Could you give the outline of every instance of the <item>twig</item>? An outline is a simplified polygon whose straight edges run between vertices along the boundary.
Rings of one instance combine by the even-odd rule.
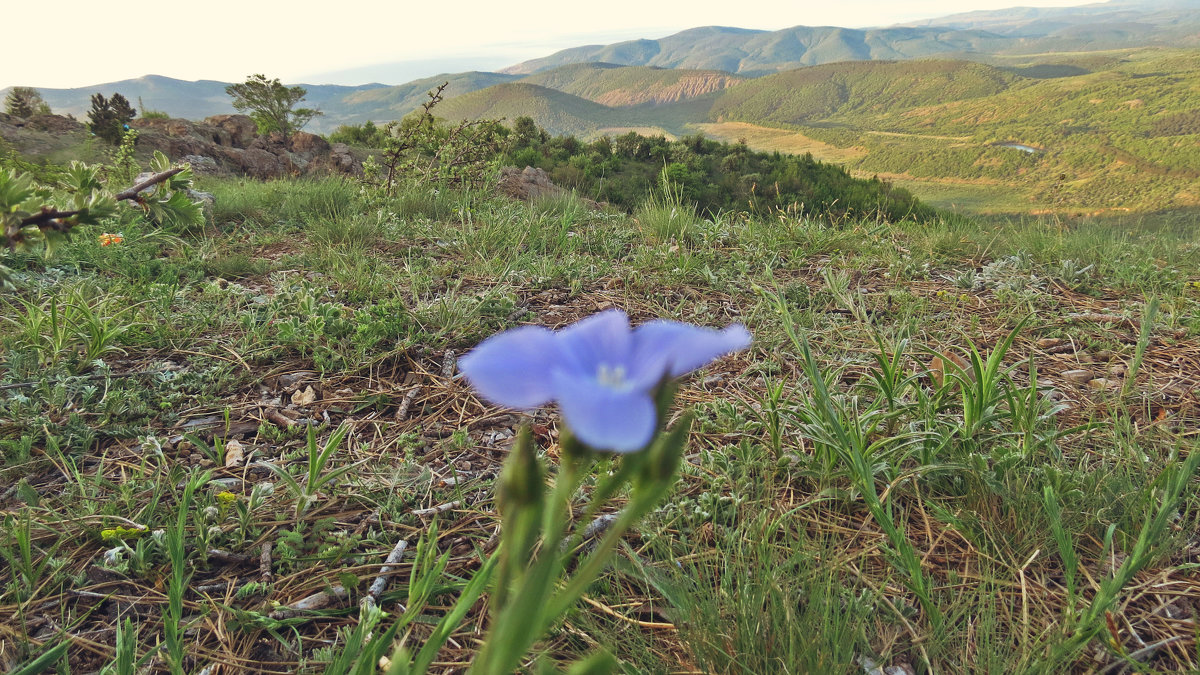
[[[40,226],[43,224],[48,224],[55,225],[58,219],[73,217],[81,212],[77,210],[67,211],[58,211],[44,206],[39,213],[23,219],[20,223],[19,228],[23,228],[31,226]]]
[[[264,417],[269,421],[280,427],[289,428],[295,425],[295,421],[285,416],[275,409],[269,409],[264,412]]]
[[[455,501],[442,504],[436,506],[424,509],[413,509],[410,513],[422,517],[442,513],[461,506],[462,501]]]
[[[289,607],[283,607],[270,613],[270,617],[278,620],[292,618],[303,615],[308,612],[325,608],[336,601],[345,599],[349,594],[343,586],[339,585],[331,587],[328,591],[321,591],[308,596],[298,601]]]
[[[162,182],[174,176],[183,171],[184,167],[178,167],[154,175],[126,190],[115,195],[115,199],[119,201],[139,201],[138,195],[142,190]],[[58,211],[44,206],[39,213],[22,219],[18,228],[24,228],[30,226],[40,226],[44,224],[55,225],[59,219],[71,217],[80,214],[79,210],[67,211]]]
[[[239,565],[248,563],[251,559],[250,557],[245,555],[214,548],[208,550],[208,557],[223,563]]]
[[[623,614],[585,595],[580,598],[588,604],[606,614],[613,617],[631,624],[642,628],[653,629],[676,630],[676,626],[672,623],[660,622],[650,622],[634,619]]]
[[[408,541],[403,539],[398,542],[385,561],[381,568],[379,576],[374,580],[369,588],[368,595],[376,603],[386,587],[390,577],[395,570],[394,566],[401,560],[408,546]]]
[[[1112,672],[1121,672],[1121,670],[1128,667],[1128,661],[1140,661],[1162,648],[1188,637],[1187,635],[1176,635],[1152,644],[1131,653],[1126,656],[1127,660],[1117,661],[1110,664],[1100,671],[1099,675],[1106,675]]]
[[[421,385],[416,385],[406,393],[398,407],[394,417],[398,421],[405,420],[412,404],[421,391]]]
[[[268,541],[263,544],[259,560],[260,580],[264,583],[270,583],[273,579],[273,574],[272,569],[273,565],[272,556],[272,543]]]
[[[124,200],[137,201],[139,193],[149,187],[162,182],[176,175],[184,170],[184,167],[177,167],[154,175],[148,178],[128,189],[114,196],[118,200]]]

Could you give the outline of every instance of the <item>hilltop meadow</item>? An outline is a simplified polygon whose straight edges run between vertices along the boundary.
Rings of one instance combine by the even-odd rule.
[[[461,672],[524,622],[498,620],[512,601],[493,562],[512,546],[513,457],[527,451],[560,488],[551,500],[579,530],[645,501],[637,480],[596,513],[587,504],[643,460],[601,454],[577,477],[567,430],[553,407],[525,413],[488,404],[461,378],[457,360],[489,336],[516,326],[562,327],[606,309],[622,308],[635,324],[665,318],[711,327],[745,324],[754,344],[684,379],[666,421],[682,446],[665,491],[624,535],[562,571],[596,574],[517,658],[526,671],[553,672],[602,649],[616,659],[590,672],[1119,672],[1181,672],[1200,668],[1196,641],[1200,438],[1200,255],[1194,217],[1112,223],[1028,218],[994,222],[937,211],[902,190],[807,158],[767,154],[696,138],[674,142],[631,135],[591,143],[550,135],[528,121],[502,133],[476,179],[410,174],[388,183],[331,176],[273,180],[197,175],[193,186],[214,196],[209,212],[182,224],[127,207],[78,226],[54,248],[0,253],[10,289],[0,299],[0,446],[3,450],[0,555],[0,661],[7,672],[376,673],[381,655],[389,672]],[[35,176],[38,198],[65,205],[72,183],[119,191],[140,167],[127,155],[89,173],[5,154],[6,200],[20,175]],[[495,167],[523,158],[580,187],[524,202],[495,194]],[[534,559],[575,554],[548,535]]]
[[[2,673],[413,675],[799,673],[867,674],[1018,673],[1036,675],[1200,672],[1200,53],[1194,0],[1122,1],[1076,7],[975,12],[890,28],[693,29],[663,38],[573,48],[494,72],[453,73],[399,85],[289,86],[257,74],[238,84],[150,76],[78,90],[5,89],[0,129],[0,665]]]

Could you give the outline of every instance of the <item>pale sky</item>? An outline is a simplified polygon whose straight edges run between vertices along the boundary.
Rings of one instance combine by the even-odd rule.
[[[88,0],[2,0],[0,16],[10,28],[0,40],[0,86],[77,87],[154,74],[184,79],[243,80],[247,75],[260,72],[289,82],[359,84],[374,80],[393,85],[446,71],[493,70],[568,47],[641,38],[659,38],[689,27],[716,25],[772,30],[798,25],[880,26],[963,11],[1021,6],[1066,6],[1086,4],[1095,0],[613,0],[579,3],[562,0],[443,0],[345,0],[323,3],[240,0],[175,1],[119,5]]]

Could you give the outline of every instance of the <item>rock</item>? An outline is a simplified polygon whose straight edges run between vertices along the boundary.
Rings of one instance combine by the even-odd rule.
[[[301,406],[311,405],[316,399],[316,394],[312,386],[308,385],[303,391],[298,390],[291,395],[291,400],[294,405]]]
[[[73,118],[52,114],[47,115],[36,115],[28,119],[27,123],[30,128],[41,131],[57,134],[64,134],[83,130],[87,127]]]
[[[225,446],[225,460],[224,464],[225,468],[235,468],[241,465],[244,461],[244,448],[239,441],[235,439],[230,439]]]
[[[280,157],[263,149],[251,148],[232,155],[230,158],[237,162],[241,170],[251,177],[266,179],[279,177],[285,174],[285,166]]]
[[[332,170],[342,173],[358,176],[362,174],[362,164],[352,154],[348,145],[344,143],[334,143],[330,149],[329,160]]]
[[[1092,371],[1084,369],[1077,369],[1063,372],[1061,375],[1066,380],[1077,383],[1082,383],[1087,382],[1093,379],[1094,375]]]
[[[299,132],[289,137],[277,132],[265,137],[258,136],[255,122],[246,115],[215,115],[199,123],[183,119],[137,118],[129,124],[139,132],[138,145],[140,150],[160,151],[176,162],[184,161],[191,164],[194,172],[199,175],[230,173],[265,179],[315,172],[334,172],[346,174],[361,174],[361,165],[344,145],[333,149],[326,140],[314,134]],[[24,154],[46,154],[79,142],[87,134],[83,125],[73,119],[54,115],[39,116],[28,121],[0,113],[0,136]]]
[[[206,117],[203,123],[221,130],[229,139],[228,144],[236,148],[246,148],[257,136],[257,124],[249,117],[245,115],[229,114],[224,114]]]
[[[307,379],[312,377],[316,374],[312,371],[298,371],[300,372],[286,374],[279,376],[279,382],[280,386],[290,389]]]
[[[182,157],[181,161],[189,163],[193,172],[198,175],[212,175],[220,173],[220,168],[215,160],[209,156],[191,154]]]
[[[192,201],[201,203],[202,211],[207,222],[213,222],[215,202],[215,197],[212,193],[189,189],[185,192]]]
[[[498,187],[501,192],[516,199],[529,200],[544,196],[560,194],[564,190],[552,182],[544,169],[527,166],[524,170],[519,170],[515,167],[503,167]]]
[[[329,152],[330,148],[330,144],[323,138],[314,134],[301,131],[294,133],[288,141],[288,148],[289,152],[306,154],[312,156]]]
[[[84,126],[73,119],[57,116],[36,116],[28,120],[0,112],[0,139],[19,153],[25,155],[41,156],[60,151],[74,152],[90,135]],[[52,117],[56,119],[42,119]],[[45,129],[57,129],[51,131]]]
[[[522,170],[512,167],[502,167],[499,182],[497,188],[500,193],[513,198],[527,201],[547,196],[554,196],[565,193],[565,189],[554,184],[544,169],[527,166]],[[585,199],[581,199],[590,209],[599,210],[608,204]]]

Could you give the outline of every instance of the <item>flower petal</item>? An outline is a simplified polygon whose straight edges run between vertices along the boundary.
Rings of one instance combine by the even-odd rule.
[[[561,357],[555,333],[542,327],[527,326],[509,330],[486,339],[459,360],[459,368],[473,388],[484,398],[495,404],[518,409],[530,409],[543,405],[553,399],[552,369],[558,367]]]
[[[652,378],[656,381],[666,374],[677,377],[702,367],[724,355],[743,350],[751,344],[751,335],[742,324],[733,324],[721,330],[717,330],[674,321],[656,320],[644,324],[633,330],[634,343],[631,371],[639,378]]]
[[[645,448],[652,440],[656,426],[656,412],[654,403],[647,390],[619,389],[600,385],[594,379],[572,375],[565,371],[554,371],[555,396],[567,425],[579,440],[595,450],[610,450],[622,453],[633,452]]]
[[[627,316],[622,310],[616,309],[594,314],[560,330],[557,334],[564,365],[579,374],[595,377],[600,365],[605,364],[611,367],[627,367],[632,344],[632,337]]]

